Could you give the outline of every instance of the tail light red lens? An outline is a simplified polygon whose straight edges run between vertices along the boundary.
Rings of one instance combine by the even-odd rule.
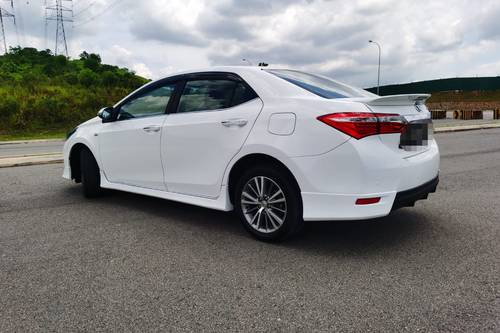
[[[317,119],[326,124],[338,130],[359,140],[365,137],[373,135],[395,133],[402,133],[406,127],[404,118],[397,114],[370,113],[368,112],[348,112],[344,113],[337,113],[320,116]]]

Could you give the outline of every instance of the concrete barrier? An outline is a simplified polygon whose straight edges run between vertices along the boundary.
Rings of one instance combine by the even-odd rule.
[[[432,119],[446,119],[447,117],[447,111],[445,110],[432,110],[430,111],[431,113]]]
[[[492,110],[456,110],[452,111],[442,110],[430,110],[432,119],[449,119],[472,120],[482,120],[480,119],[489,120],[496,120],[500,119],[500,109],[496,109]]]
[[[454,111],[454,115],[453,118],[456,119],[466,120],[479,119],[483,119],[483,111],[468,111],[456,110],[458,111]]]

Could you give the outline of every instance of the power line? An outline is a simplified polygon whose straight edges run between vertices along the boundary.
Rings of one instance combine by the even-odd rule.
[[[19,45],[24,45],[25,43],[25,36],[24,23],[23,19],[22,12],[19,8],[19,6],[17,6],[15,11],[16,21],[16,34],[18,34],[19,36],[19,31],[21,36],[20,36]]]
[[[97,1],[93,1],[85,7],[74,14],[74,17],[78,16],[90,9]]]
[[[79,27],[88,23],[103,15],[104,14],[113,7],[120,3],[121,2],[125,1],[123,0],[116,0],[113,2],[102,10],[102,11],[90,18],[78,24],[74,25],[75,29],[77,27]]]

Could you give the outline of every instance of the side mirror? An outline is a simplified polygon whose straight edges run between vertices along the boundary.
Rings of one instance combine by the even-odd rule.
[[[98,117],[102,119],[103,123],[105,122],[109,122],[113,120],[114,110],[114,108],[112,107],[104,107],[106,108],[102,108],[97,114]]]

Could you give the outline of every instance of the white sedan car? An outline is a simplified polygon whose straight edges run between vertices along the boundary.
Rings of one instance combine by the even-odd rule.
[[[83,184],[83,192],[88,197],[98,196],[104,188],[137,193],[225,211],[235,210],[247,230],[258,239],[271,241],[284,239],[300,230],[306,220],[359,220],[385,216],[397,208],[412,205],[437,189],[439,168],[439,149],[432,135],[432,121],[424,102],[430,95],[398,95],[381,97],[322,76],[291,70],[250,67],[216,67],[205,70],[182,73],[149,83],[131,94],[112,107],[103,108],[96,117],[80,125],[69,133],[64,149],[64,177]]]

